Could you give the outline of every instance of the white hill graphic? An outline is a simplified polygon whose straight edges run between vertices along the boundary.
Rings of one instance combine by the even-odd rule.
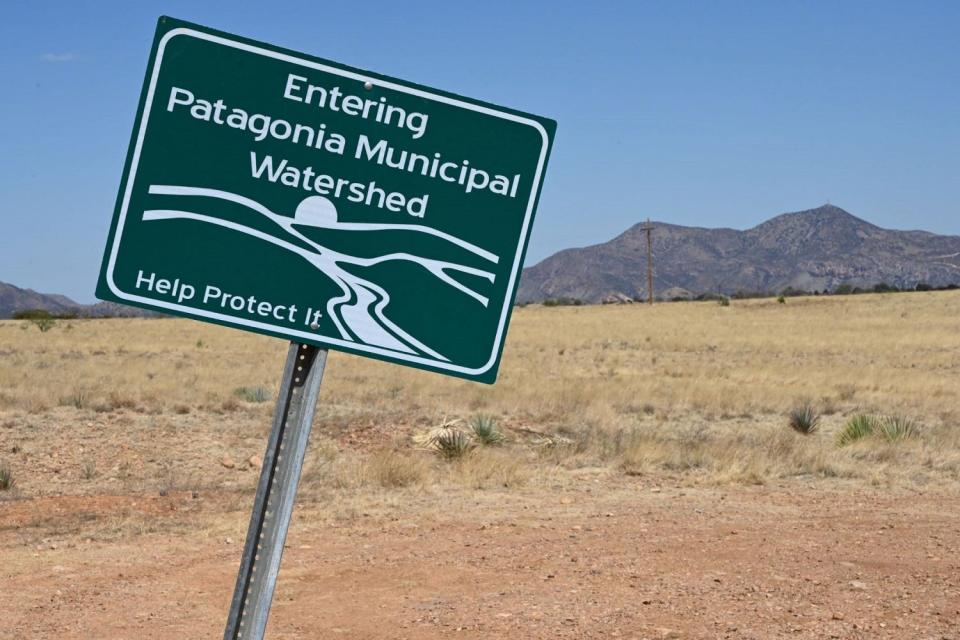
[[[347,271],[342,265],[367,267],[391,261],[403,261],[417,264],[440,281],[468,296],[484,307],[489,304],[488,298],[454,278],[450,273],[460,273],[479,277],[493,283],[496,275],[492,272],[448,261],[427,258],[404,252],[398,252],[372,257],[359,257],[332,250],[306,236],[295,225],[342,231],[359,232],[398,230],[416,232],[439,238],[494,264],[500,262],[497,255],[451,235],[423,225],[362,223],[345,223],[338,220],[335,205],[323,196],[309,196],[299,204],[293,218],[277,214],[252,199],[222,190],[198,187],[163,185],[152,185],[148,192],[154,195],[207,197],[228,201],[245,207],[261,215],[307,246],[302,246],[258,229],[214,216],[182,210],[156,209],[144,211],[143,221],[192,220],[222,227],[262,240],[298,255],[324,274],[341,289],[341,294],[327,301],[326,311],[342,339],[385,348],[404,353],[426,355],[438,360],[449,361],[446,357],[419,341],[388,318],[384,312],[390,301],[390,294],[377,284]]]

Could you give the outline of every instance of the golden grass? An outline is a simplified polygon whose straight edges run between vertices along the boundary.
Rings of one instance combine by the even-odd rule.
[[[708,303],[553,308],[531,307],[516,309],[498,385],[489,387],[343,354],[333,354],[323,389],[323,406],[342,406],[358,411],[447,415],[481,411],[528,417],[537,421],[584,419],[602,423],[652,407],[661,412],[681,410],[734,414],[782,411],[803,396],[841,407],[862,406],[885,412],[903,411],[933,416],[960,407],[960,291],[794,299],[782,306],[771,300],[735,301],[730,308]],[[0,321],[0,407],[38,411],[58,405],[162,411],[229,408],[238,401],[234,390],[261,386],[275,393],[286,349],[281,341],[185,320],[66,320],[44,335],[18,321]]]
[[[317,428],[340,434],[352,432],[358,424],[391,425],[400,442],[365,455],[336,443],[324,445],[345,451],[323,458],[306,477],[347,488],[424,486],[442,482],[477,488],[518,486],[543,477],[542,469],[605,466],[633,473],[683,474],[694,480],[750,482],[797,476],[923,481],[937,475],[957,479],[960,458],[954,433],[960,410],[960,292],[790,299],[784,306],[772,300],[734,301],[729,308],[710,303],[548,308],[534,306],[516,309],[498,384],[490,387],[338,353],[332,354],[322,390]],[[261,452],[286,349],[284,342],[187,320],[65,320],[46,333],[17,321],[0,321],[0,425],[52,425],[63,418],[103,428],[99,415],[113,416],[116,429],[125,421],[140,429],[156,424],[171,437],[197,428],[210,458],[220,443],[238,443],[237,460]],[[502,449],[477,450],[460,460],[447,462],[413,448],[411,433],[480,413],[496,415],[512,444]],[[856,412],[906,416],[921,425],[921,436],[895,444],[871,440],[839,449],[834,441],[846,418]],[[137,451],[155,486],[221,482],[190,462],[181,473],[178,460],[191,454],[178,443],[169,463],[152,461],[148,451]],[[824,414],[820,431],[807,437],[789,431],[784,413],[806,397]],[[113,460],[78,464],[76,474],[92,486],[113,486],[119,475]],[[250,402],[238,388],[268,390],[270,402]],[[170,480],[157,479],[165,464],[173,469]],[[55,432],[36,434],[37,443]],[[217,478],[233,477],[221,469]]]

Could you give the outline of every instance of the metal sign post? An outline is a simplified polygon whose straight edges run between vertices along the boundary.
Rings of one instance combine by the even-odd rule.
[[[265,456],[225,633],[224,640],[261,640],[264,636],[302,467],[328,351],[313,346],[292,342],[289,348],[272,428]]]

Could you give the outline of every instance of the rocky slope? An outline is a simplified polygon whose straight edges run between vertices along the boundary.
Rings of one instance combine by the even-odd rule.
[[[711,229],[654,223],[655,295],[662,296],[687,291],[694,294],[716,292],[731,294],[741,291],[779,291],[788,287],[810,291],[831,290],[842,284],[865,287],[883,283],[909,288],[923,282],[937,287],[960,282],[960,238],[919,231],[900,231],[881,229],[835,206],[827,205],[814,209],[780,215],[749,230]],[[532,302],[567,297],[595,303],[606,299],[646,297],[646,239],[639,223],[605,244],[561,251],[524,271],[517,301]]]

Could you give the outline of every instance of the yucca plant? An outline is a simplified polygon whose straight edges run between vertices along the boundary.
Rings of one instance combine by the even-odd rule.
[[[793,408],[790,412],[788,424],[795,431],[805,435],[809,435],[813,433],[818,429],[820,417],[812,403],[805,402]]]
[[[889,416],[879,422],[876,432],[879,437],[888,442],[897,442],[917,436],[919,431],[918,425],[914,421],[902,416]]]
[[[505,439],[504,435],[499,428],[495,417],[488,414],[478,414],[472,418],[469,424],[471,430],[474,437],[480,444],[488,446],[501,444]]]
[[[0,491],[12,490],[16,484],[11,471],[7,465],[0,465]]]
[[[83,463],[81,471],[82,478],[85,480],[91,480],[97,477],[98,474],[95,463],[91,461],[88,461]]]
[[[433,437],[433,445],[436,451],[443,457],[449,459],[456,459],[462,457],[472,449],[474,444],[470,436],[458,429],[448,429],[441,430]]]
[[[878,421],[874,416],[863,414],[857,414],[851,418],[837,434],[837,446],[845,446],[869,436],[873,435],[876,430]]]

